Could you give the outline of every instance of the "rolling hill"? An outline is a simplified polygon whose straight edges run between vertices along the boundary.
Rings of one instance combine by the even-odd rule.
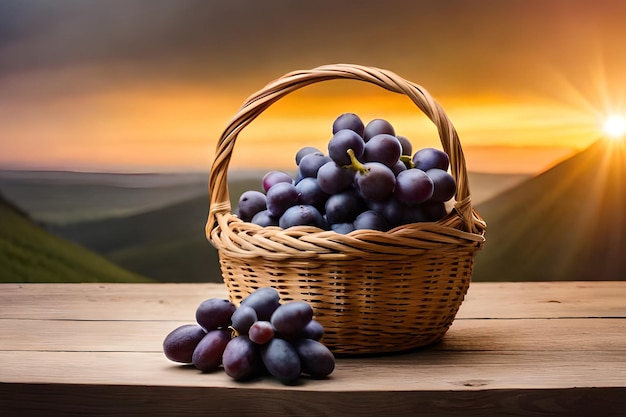
[[[18,171],[0,170],[0,192],[29,214],[32,218],[44,223],[60,224],[96,220],[112,217],[120,217],[156,209],[206,193],[208,173],[167,174],[163,173],[130,174],[112,173],[91,173],[64,171]]]
[[[79,244],[104,256],[113,262],[123,267],[159,281],[168,282],[222,282],[217,251],[207,240],[204,231],[209,205],[209,195],[206,189],[201,195],[157,209],[126,216],[62,225],[47,225],[48,231]],[[249,189],[260,189],[261,183],[257,175],[251,180],[249,175],[241,174],[229,186],[233,208],[240,194]]]
[[[477,255],[473,278],[477,281],[539,281],[562,280],[623,280],[626,269],[626,257],[623,252],[626,247],[626,151],[624,143],[599,140],[588,148],[539,175],[477,206],[477,211],[487,222],[486,243],[484,249]]]
[[[0,282],[152,282],[149,279],[123,269],[100,256],[72,243],[66,241],[49,233],[33,221],[21,210],[0,195]]]
[[[626,258],[622,254],[626,241],[626,189],[626,152],[623,145],[600,140],[587,149],[534,177],[523,175],[497,176],[470,172],[470,183],[478,212],[487,220],[487,244],[477,256],[473,279],[479,281],[621,280],[626,269]],[[216,250],[205,240],[204,229],[209,201],[204,180],[195,181],[195,190],[188,199],[172,184],[158,183],[159,192],[143,186],[132,189],[135,194],[147,193],[137,198],[136,202],[159,202],[143,212],[139,204],[132,206],[133,213],[98,220],[46,225],[53,233],[82,245],[127,269],[160,281],[177,282],[221,282]],[[67,198],[62,199],[68,207],[101,191],[102,178],[98,174],[89,179],[91,188],[82,183],[79,194],[59,177],[62,187],[68,186]],[[258,188],[260,184],[258,172],[234,177],[229,181],[232,203],[245,190]],[[109,188],[106,200],[101,198],[95,206],[109,210],[130,194]],[[45,201],[39,200],[35,189],[41,185],[34,185],[23,195],[34,205],[39,201],[39,213],[45,212]],[[123,186],[138,180],[134,175],[127,178],[118,177],[121,183],[108,185]],[[168,200],[167,195],[171,195],[170,204],[163,206]],[[3,207],[3,234],[5,212]]]
[[[76,242],[106,257],[120,266],[160,281],[173,282],[220,282],[221,278],[216,251],[206,239],[203,226],[208,212],[209,201],[208,194],[204,197],[198,197],[174,204],[161,209],[119,218],[72,224],[64,226],[49,226],[49,230],[68,239]]]
[[[202,195],[172,204],[168,206],[127,216],[91,221],[57,225],[48,225],[49,230],[58,235],[78,243],[104,256],[123,267],[160,281],[171,282],[222,282],[217,252],[206,239],[204,232],[209,203],[209,197],[206,190]],[[470,181],[479,198],[485,198],[525,180],[528,176],[524,174],[502,175],[470,173]],[[262,173],[244,173],[229,174],[229,188],[232,207],[236,207],[236,201],[243,191],[250,189],[260,189]]]

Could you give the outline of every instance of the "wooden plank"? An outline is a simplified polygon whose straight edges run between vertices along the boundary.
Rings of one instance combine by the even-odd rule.
[[[227,298],[226,288],[220,284],[0,284],[0,318],[111,320],[188,320],[203,299],[215,297]],[[601,282],[485,283],[471,283],[467,296],[458,313],[457,318],[506,318],[535,317],[539,318],[576,317],[626,317],[626,282]],[[106,303],[106,308],[98,307],[99,303]]]
[[[236,389],[217,387],[210,390],[196,386],[183,387],[135,386],[114,385],[110,386],[48,384],[26,385],[0,384],[0,402],[4,415],[43,417],[122,416],[152,417],[181,416],[254,416],[386,416],[461,417],[480,416],[559,417],[584,416],[621,417],[626,406],[626,391],[622,388],[531,389],[527,390],[435,391],[401,391],[393,393],[364,391],[316,393],[300,391],[276,390],[267,391],[246,387]]]
[[[316,380],[303,376],[296,385],[287,386],[270,377],[263,377],[244,383],[234,381],[221,370],[211,373],[203,373],[190,366],[176,364],[165,359],[162,354],[153,352],[31,352],[0,351],[0,361],[3,365],[0,383],[88,385],[111,386],[109,385],[223,388],[268,391],[347,392],[448,391],[503,389],[563,389],[591,387],[618,387],[626,389],[626,367],[623,352],[595,352],[587,351],[568,353],[562,351],[476,352],[450,351],[434,351],[405,355],[389,355],[378,358],[343,358],[338,360],[335,371],[326,379]]]
[[[566,350],[585,351],[615,350],[623,352],[626,363],[626,345],[623,338],[626,333],[626,319],[592,319],[575,318],[571,319],[460,319],[455,321],[441,343],[434,346],[430,350],[483,351],[536,351],[541,350],[562,351]],[[31,351],[83,351],[106,352],[124,351],[131,352],[161,352],[163,340],[168,333],[179,325],[193,323],[193,321],[107,321],[37,320],[25,320],[5,319],[0,321],[0,350]]]
[[[204,299],[216,297],[227,298],[228,294],[225,286],[216,284],[100,284],[82,283],[80,284],[0,284],[0,318],[39,319],[44,318],[59,319],[108,320],[154,320],[159,319],[186,320],[195,313],[195,309]]]
[[[626,282],[597,282],[537,282],[471,283],[466,298],[459,311],[457,317],[464,318],[522,318],[599,317],[626,317]]]

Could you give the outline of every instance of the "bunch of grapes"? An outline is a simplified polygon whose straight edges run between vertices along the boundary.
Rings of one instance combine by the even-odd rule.
[[[175,329],[166,336],[163,343],[163,350],[166,357],[175,362],[191,364],[203,372],[213,372],[222,367],[229,376],[238,381],[248,380],[268,373],[286,384],[292,384],[304,373],[316,378],[326,377],[334,370],[335,364],[334,354],[320,341],[324,333],[323,326],[313,318],[313,311],[310,305],[303,301],[292,301],[281,304],[278,292],[273,287],[264,287],[254,291],[242,301],[239,307],[224,299],[213,298],[203,301],[196,310],[196,324],[186,324]]]
[[[444,203],[454,197],[456,192],[456,182],[448,172],[450,159],[447,154],[435,148],[423,148],[412,154],[412,145],[407,138],[396,134],[393,125],[384,119],[374,119],[366,125],[355,113],[344,113],[335,120],[332,127],[333,137],[329,140],[327,154],[313,147],[304,147],[296,153],[297,174],[296,179],[284,171],[271,171],[265,174],[262,181],[263,192],[250,190],[243,193],[239,199],[237,215],[243,220],[263,226],[277,226],[284,228],[300,225],[310,225],[344,234],[357,229],[368,229],[385,231],[404,224],[438,220],[447,214]]]

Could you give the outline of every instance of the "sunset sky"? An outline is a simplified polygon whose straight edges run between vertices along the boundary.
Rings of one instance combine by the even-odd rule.
[[[601,137],[601,126],[607,115],[626,113],[626,26],[626,1],[489,0],[463,1],[387,0],[383,1],[195,0],[0,0],[0,168],[59,169],[124,172],[209,170],[218,137],[242,102],[270,81],[290,71],[332,63],[355,63],[388,69],[426,88],[441,104],[459,132],[470,171],[537,173]],[[395,125],[397,132],[410,138],[415,148],[438,145],[435,128],[407,98],[356,81],[335,81],[305,88],[281,100],[245,129],[238,139],[231,168],[260,167],[293,168],[293,154],[303,145],[326,147],[334,117],[350,110],[365,119],[385,118]]]

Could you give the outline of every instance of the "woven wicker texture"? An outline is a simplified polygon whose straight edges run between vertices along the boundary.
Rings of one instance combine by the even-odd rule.
[[[218,249],[223,277],[232,301],[237,304],[257,287],[272,286],[278,290],[283,301],[304,300],[313,306],[316,318],[325,328],[324,343],[336,353],[351,354],[395,352],[428,345],[441,339],[452,323],[470,284],[474,256],[484,243],[485,223],[472,207],[464,156],[456,130],[441,107],[424,88],[386,70],[355,65],[337,64],[323,66],[310,70],[292,72],[272,82],[247,99],[225,129],[218,143],[209,183],[210,205],[206,231],[207,238]],[[231,212],[227,180],[228,166],[238,134],[268,107],[291,92],[311,84],[334,79],[351,79],[371,83],[393,92],[405,95],[437,126],[443,150],[450,156],[450,172],[457,182],[456,200],[450,214],[438,222],[404,225],[387,232],[356,230],[346,235],[307,226],[298,226],[283,230],[277,227],[262,227],[242,221]]]

